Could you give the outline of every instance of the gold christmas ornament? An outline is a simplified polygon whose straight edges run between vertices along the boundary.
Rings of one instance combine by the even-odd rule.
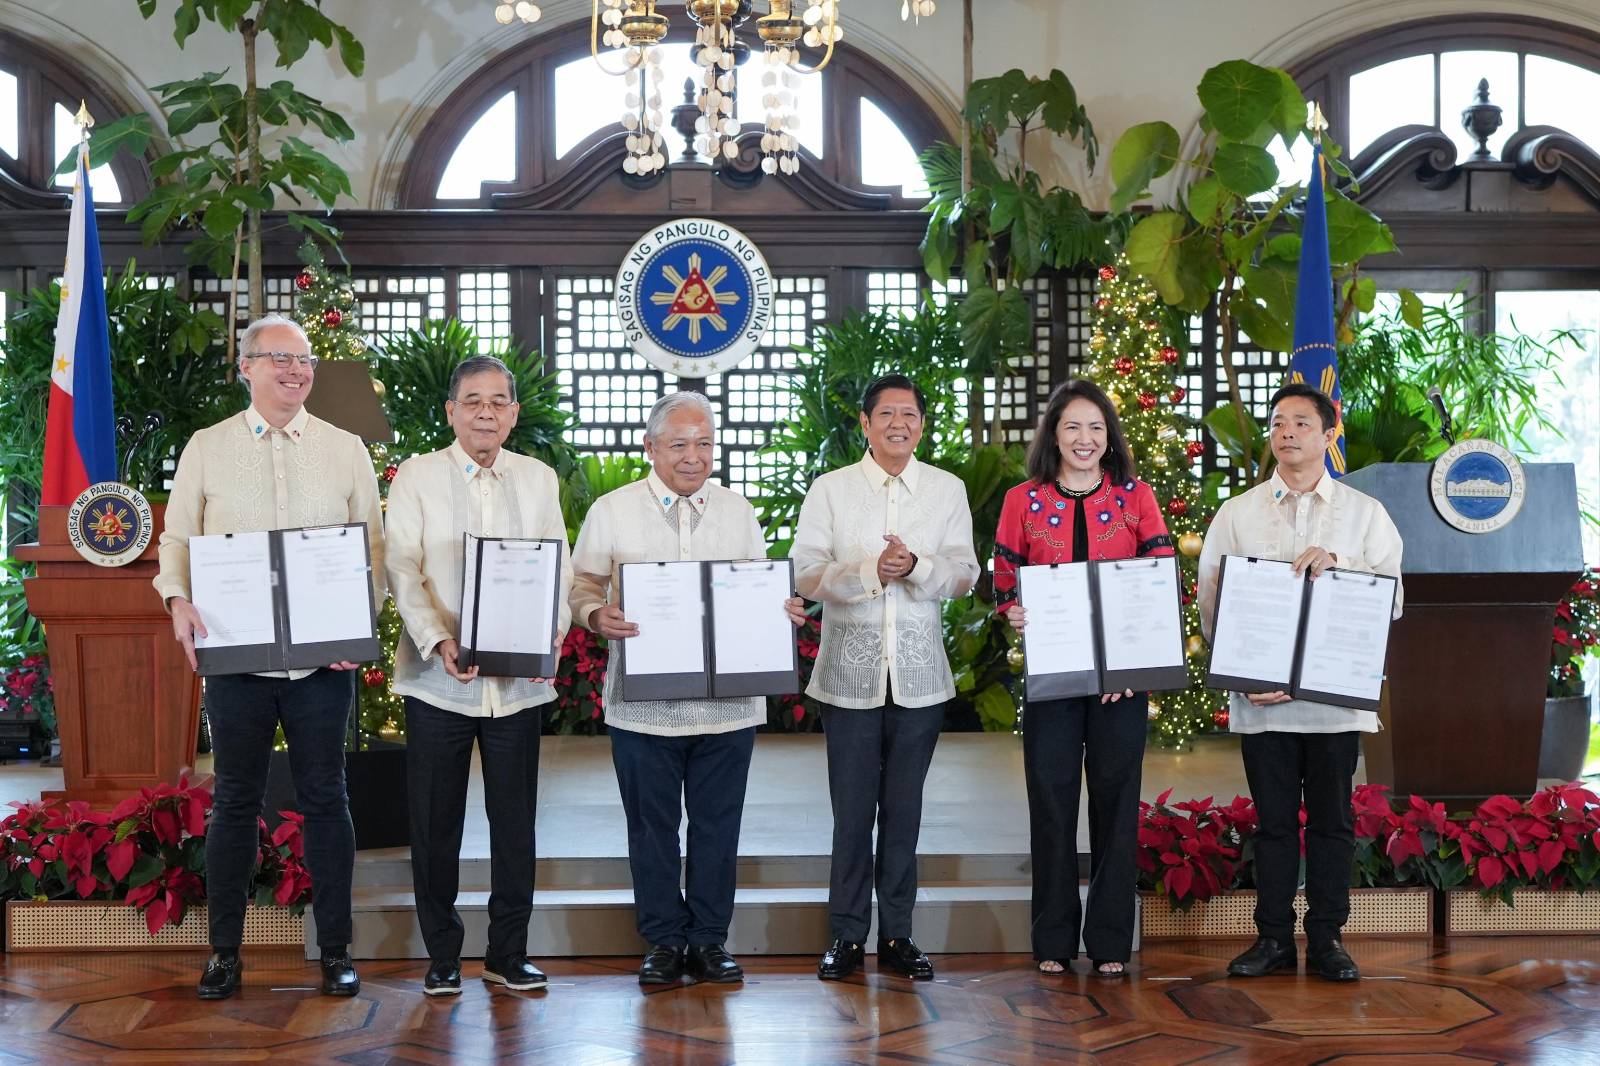
[[[1202,534],[1191,532],[1180,535],[1177,542],[1179,550],[1184,556],[1192,558],[1199,556],[1203,548],[1204,540]]]
[[[1096,333],[1091,338],[1089,342],[1090,349],[1098,350],[1104,347],[1107,338],[1102,334]]]
[[[1147,713],[1148,720],[1153,721],[1157,720],[1161,713],[1161,706],[1157,703],[1153,701],[1148,704]]]
[[[378,397],[382,398],[386,396],[386,385],[380,380],[373,378],[372,385],[375,393]]]
[[[1206,650],[1206,645],[1204,640],[1200,635],[1196,634],[1188,637],[1185,643],[1185,647],[1187,655],[1194,657],[1199,655]]]
[[[379,730],[379,735],[386,740],[398,740],[401,734],[398,726],[394,719],[390,718],[385,721],[383,725]]]
[[[1025,660],[1024,652],[1020,646],[1013,646],[1007,651],[1006,658],[1009,666],[1014,670],[1022,670]]]

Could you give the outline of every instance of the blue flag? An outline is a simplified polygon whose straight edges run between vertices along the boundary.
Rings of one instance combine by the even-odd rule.
[[[1336,414],[1335,437],[1327,455],[1327,466],[1332,476],[1339,477],[1346,471],[1344,428],[1342,422],[1342,392],[1339,384],[1331,266],[1324,190],[1323,159],[1319,145],[1315,148],[1302,235],[1292,352],[1289,370],[1291,381],[1309,383],[1327,395],[1334,403]]]

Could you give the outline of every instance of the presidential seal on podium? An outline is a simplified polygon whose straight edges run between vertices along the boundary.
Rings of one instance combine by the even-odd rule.
[[[617,315],[629,345],[655,368],[686,378],[703,378],[732,369],[755,352],[771,320],[775,280],[760,250],[738,230],[714,220],[690,218],[664,223],[642,236],[625,256],[615,279]]]
[[[1434,506],[1444,521],[1460,531],[1476,534],[1492,532],[1506,526],[1521,509],[1526,490],[1526,480],[1522,464],[1509,450],[1494,441],[1469,439],[1454,443],[1433,462],[1430,479],[1430,491]]]
[[[78,496],[69,507],[67,515],[67,530],[70,543],[85,560],[100,566],[118,567],[134,561],[149,545],[153,532],[153,521],[151,507],[144,495],[134,488],[118,482],[106,481],[92,485]]]

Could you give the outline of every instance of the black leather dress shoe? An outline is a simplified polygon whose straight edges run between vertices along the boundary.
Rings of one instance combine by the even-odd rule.
[[[836,938],[822,956],[818,969],[819,978],[825,980],[843,980],[853,973],[863,964],[864,950],[862,945]]]
[[[880,939],[878,943],[878,957],[880,968],[886,966],[903,976],[916,980],[931,980],[935,974],[931,962],[908,936],[888,941]]]
[[[424,980],[424,993],[430,996],[442,996],[459,995],[461,991],[461,970],[459,960],[431,961]]]
[[[339,996],[354,996],[360,991],[360,980],[348,951],[342,948],[323,952],[321,959],[322,986],[321,990],[324,995]]]
[[[1296,968],[1298,959],[1296,948],[1292,940],[1286,943],[1270,937],[1260,936],[1250,948],[1231,961],[1227,969],[1228,975],[1244,977],[1260,977],[1280,970]]]
[[[1360,979],[1360,971],[1340,941],[1336,939],[1307,950],[1307,959],[1308,970],[1313,971],[1326,980],[1335,981],[1354,981]]]
[[[639,970],[639,983],[643,985],[671,984],[680,980],[684,971],[684,949],[665,945],[654,945],[645,956]]]
[[[505,959],[485,959],[482,974],[483,980],[503,985],[509,989],[520,991],[536,990],[547,987],[547,976],[524,957],[518,956]]]
[[[242,961],[236,952],[214,952],[208,960],[197,986],[198,997],[203,1000],[217,1000],[229,998],[237,991],[242,980]]]
[[[743,980],[744,974],[741,966],[722,944],[714,945],[691,945],[687,950],[685,958],[685,968],[689,975],[697,980],[714,983],[736,983]]]

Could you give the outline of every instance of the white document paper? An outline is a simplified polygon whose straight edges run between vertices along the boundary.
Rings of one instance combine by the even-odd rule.
[[[359,528],[334,526],[282,532],[283,566],[291,645],[298,645],[359,640],[374,637],[370,575],[366,544]]]
[[[275,644],[276,638],[273,603],[270,534],[263,532],[198,536],[189,538],[191,599],[207,631],[207,636],[195,635],[196,648],[218,648]]]
[[[710,578],[714,658],[718,675],[778,673],[792,671],[795,665],[795,633],[784,604],[791,595],[791,571],[787,561],[752,561],[748,562],[716,562],[709,564]]]
[[[1213,630],[1209,672],[1224,677],[1251,679],[1287,692],[1291,682],[1305,583],[1303,575],[1295,575],[1290,562],[1226,556]]]
[[[1392,578],[1347,571],[1328,570],[1311,583],[1311,598],[1306,620],[1304,650],[1299,679],[1299,689],[1376,701],[1380,697],[1395,588]]]
[[[1088,563],[1022,566],[1018,570],[1019,605],[1027,612],[1023,642],[1028,677],[1052,674],[1094,672],[1097,668],[1094,635],[1094,618],[1090,591]]]
[[[495,653],[548,655],[553,651],[555,599],[559,592],[559,549],[555,543],[526,539],[490,540],[483,544],[480,574],[479,569],[479,539],[468,535],[466,539],[466,565],[463,585],[462,646]],[[476,631],[474,637],[472,613],[476,609]]]
[[[629,563],[620,568],[623,593],[622,610],[627,621],[638,626],[640,632],[624,642],[625,673],[637,676],[706,672],[700,563],[692,560],[662,563]]]
[[[1175,559],[1171,556],[1100,563],[1097,569],[1104,649],[1104,669],[1106,673],[1183,665],[1184,661],[1183,634]]]

